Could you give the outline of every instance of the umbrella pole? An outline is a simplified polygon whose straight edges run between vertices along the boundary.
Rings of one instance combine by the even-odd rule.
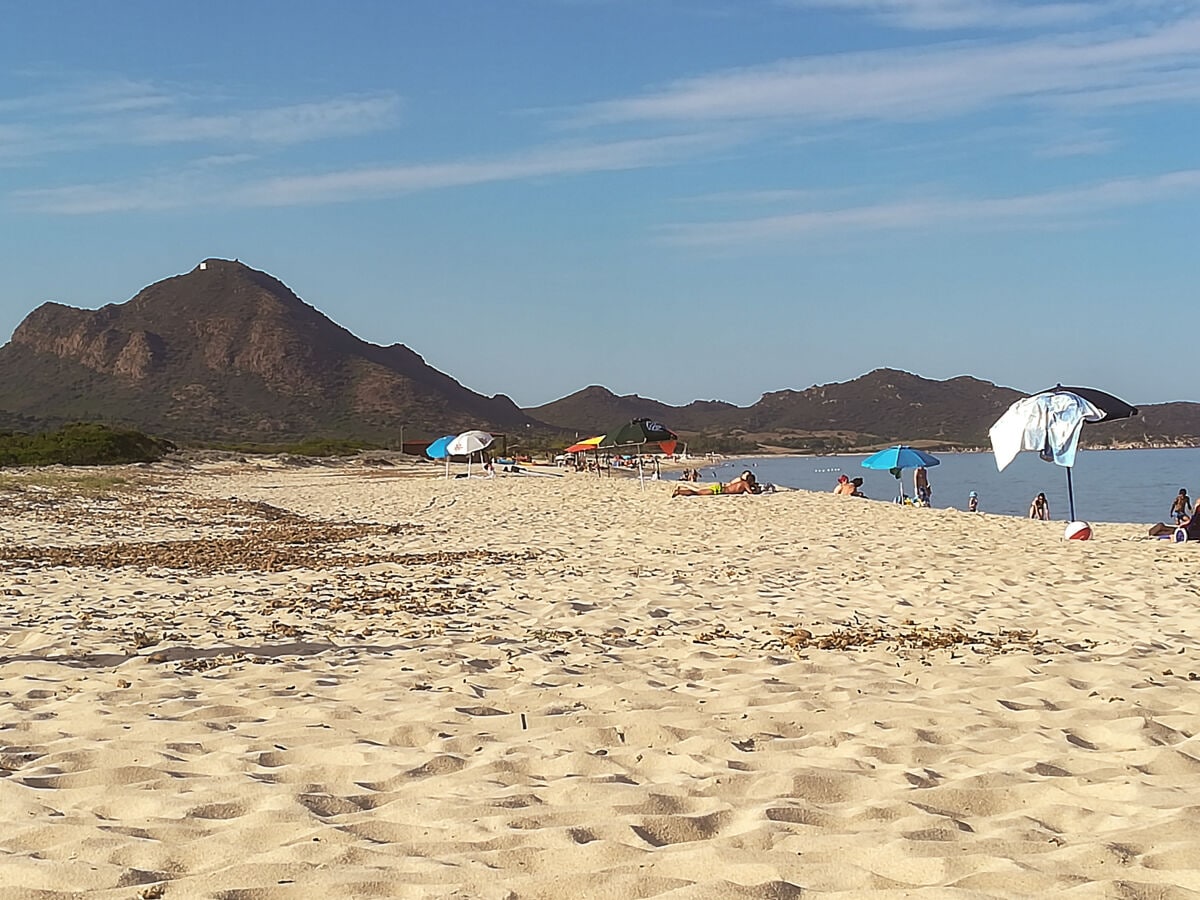
[[[1074,506],[1071,467],[1066,467],[1067,482],[1068,492],[1070,521],[1075,522],[1075,513]]]

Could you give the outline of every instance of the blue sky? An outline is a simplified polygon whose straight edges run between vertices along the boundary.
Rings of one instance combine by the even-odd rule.
[[[1100,386],[1137,403],[1200,399],[1189,369],[1200,339],[1200,0],[1029,3],[1002,0],[364,0],[351,4],[264,0],[41,2],[10,5],[0,37],[0,336],[47,299],[87,308],[127,300],[147,284],[191,269],[203,257],[234,257],[274,275],[331,318],[373,344],[404,343],[472,389],[536,406],[594,383],[679,405],[700,398],[752,404],[763,392],[847,380],[884,365],[939,379],[968,374],[1027,391],[1059,382]]]

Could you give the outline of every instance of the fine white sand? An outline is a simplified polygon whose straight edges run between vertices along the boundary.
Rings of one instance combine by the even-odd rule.
[[[669,499],[672,484],[590,476],[441,479],[435,466],[394,469],[228,465],[126,469],[126,484],[80,490],[23,472],[0,495],[0,897],[477,897],[481,898],[882,896],[1183,897],[1200,894],[1200,615],[1194,581],[1200,547],[1142,539],[1144,525],[1099,525],[1093,542],[1063,542],[1062,525],[805,493]]]

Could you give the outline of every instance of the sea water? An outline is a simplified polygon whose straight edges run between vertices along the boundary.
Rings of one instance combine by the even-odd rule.
[[[1200,448],[1143,450],[1079,450],[1071,475],[1076,519],[1091,522],[1146,523],[1171,522],[1170,507],[1180,488],[1186,488],[1194,503],[1200,492]],[[966,510],[970,490],[978,492],[980,512],[1026,517],[1034,495],[1045,492],[1053,520],[1069,521],[1067,469],[1043,461],[1033,452],[1023,452],[1002,472],[997,471],[993,453],[937,453],[940,465],[927,469],[932,490],[932,506]],[[905,469],[900,483],[889,472],[865,469],[860,465],[865,455],[824,457],[779,457],[726,460],[700,468],[705,480],[729,480],[745,469],[753,471],[760,482],[806,490],[832,492],[840,474],[865,479],[862,489],[870,499],[895,500],[901,483],[905,495],[913,496],[913,469]]]

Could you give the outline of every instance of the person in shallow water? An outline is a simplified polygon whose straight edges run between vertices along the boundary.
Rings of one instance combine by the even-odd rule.
[[[730,494],[759,494],[761,490],[753,473],[746,471],[728,483],[717,483],[710,485],[702,485],[694,487],[680,485],[675,488],[671,496],[696,496]]]

